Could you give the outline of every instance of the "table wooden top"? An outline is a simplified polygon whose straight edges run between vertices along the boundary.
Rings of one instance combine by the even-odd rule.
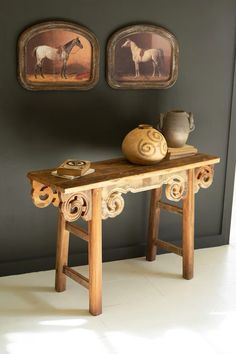
[[[53,187],[65,193],[71,193],[77,191],[88,190],[94,188],[98,188],[114,184],[120,179],[124,179],[137,177],[148,177],[186,170],[197,167],[215,164],[220,161],[220,157],[199,153],[197,154],[172,160],[164,160],[154,165],[142,166],[144,165],[136,165],[129,162],[124,158],[119,158],[102,161],[94,162],[91,163],[91,168],[95,169],[94,173],[87,175],[81,177],[73,180],[69,180],[51,175],[51,172],[58,168],[29,172],[27,175],[31,180],[35,180],[45,185]]]

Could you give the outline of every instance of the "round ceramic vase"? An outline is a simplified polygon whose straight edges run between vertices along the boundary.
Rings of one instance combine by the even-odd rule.
[[[190,132],[192,132],[195,128],[193,117],[194,114],[179,110],[172,111],[165,113],[161,113],[158,127],[164,136],[167,142],[168,147],[177,148],[183,147],[186,143]]]
[[[163,135],[159,131],[155,129],[151,126],[146,124],[140,124],[139,126],[128,133],[124,139],[122,143],[122,151],[125,157],[131,162],[135,164],[145,165],[149,165],[154,164],[162,160],[166,156],[167,152],[167,144],[165,139]]]

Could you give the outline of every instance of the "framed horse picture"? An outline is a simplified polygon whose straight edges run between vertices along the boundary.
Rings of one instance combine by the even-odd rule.
[[[58,21],[51,21],[38,24],[26,29],[20,36],[18,42],[18,74],[19,80],[23,87],[30,90],[86,90],[91,88],[97,83],[99,76],[99,47],[98,42],[95,36],[92,32],[85,28],[73,23]]]
[[[112,35],[107,46],[107,79],[110,86],[117,89],[142,89],[169,88],[176,82],[178,73],[179,48],[175,36],[165,29],[154,25],[134,25],[122,29]]]

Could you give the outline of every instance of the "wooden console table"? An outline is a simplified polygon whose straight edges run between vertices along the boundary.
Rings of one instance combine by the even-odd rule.
[[[89,310],[92,315],[98,315],[102,313],[102,220],[111,217],[115,217],[121,213],[124,207],[124,200],[122,194],[151,190],[151,196],[147,252],[146,259],[151,262],[156,258],[157,246],[182,256],[183,260],[183,277],[190,280],[193,276],[194,230],[194,195],[201,188],[208,188],[213,181],[214,165],[221,160],[217,157],[199,153],[192,156],[169,161],[164,160],[155,165],[149,166],[134,165],[121,158],[92,163],[91,167],[95,169],[95,173],[72,180],[67,180],[51,175],[53,169],[31,172],[27,173],[32,185],[32,196],[34,204],[41,209],[51,204],[59,208],[58,236],[56,262],[56,272],[55,289],[59,292],[64,291],[66,287],[66,276],[68,276],[89,290]],[[182,237],[182,247],[178,247],[165,241],[158,239],[158,231],[161,208],[182,215],[183,220]],[[83,276],[68,266],[68,249],[70,233],[88,242],[89,266],[89,279]],[[183,200],[182,208],[161,201],[161,191],[164,186],[167,199],[176,202]],[[88,222],[88,230],[83,229],[74,223],[72,223],[81,217]]]

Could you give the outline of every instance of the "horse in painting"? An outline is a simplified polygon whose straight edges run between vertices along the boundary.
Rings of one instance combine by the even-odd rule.
[[[146,49],[139,48],[134,41],[127,39],[120,48],[129,48],[131,49],[132,57],[135,67],[135,77],[139,77],[140,75],[139,64],[147,62],[152,61],[153,67],[153,71],[152,75],[153,77],[157,75],[160,76],[161,74],[161,68],[163,67],[164,63],[164,54],[163,49],[160,48]]]
[[[68,42],[64,45],[57,48],[51,47],[52,46],[42,45],[38,46],[33,49],[33,55],[35,55],[36,59],[35,72],[34,70],[35,76],[36,80],[39,73],[43,79],[44,78],[43,69],[43,62],[46,58],[52,61],[60,61],[62,62],[61,73],[61,78],[67,78],[66,71],[66,67],[69,56],[74,46],[78,46],[81,50],[83,47],[78,37]]]

